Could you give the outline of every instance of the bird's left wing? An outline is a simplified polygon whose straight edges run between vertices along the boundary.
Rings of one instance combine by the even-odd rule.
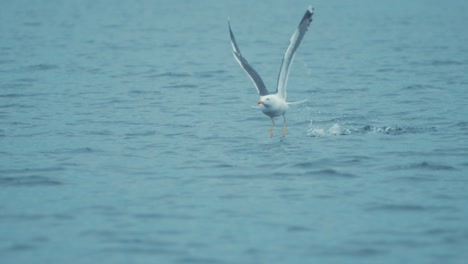
[[[291,65],[294,58],[295,53],[301,42],[305,34],[306,33],[311,22],[314,11],[313,7],[309,7],[303,17],[298,27],[294,33],[291,38],[290,43],[284,55],[279,74],[278,78],[278,82],[277,86],[276,93],[286,100],[287,93],[286,92],[286,88],[289,74]]]

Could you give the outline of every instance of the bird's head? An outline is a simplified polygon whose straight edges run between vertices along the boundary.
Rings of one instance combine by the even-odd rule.
[[[258,102],[259,107],[263,107],[267,108],[272,107],[270,106],[274,103],[275,99],[276,98],[270,95],[265,95],[267,96],[262,96]]]

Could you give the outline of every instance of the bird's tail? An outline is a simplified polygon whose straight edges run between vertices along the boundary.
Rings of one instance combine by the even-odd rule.
[[[309,99],[305,99],[305,100],[294,102],[287,102],[288,105],[294,105],[301,104],[307,101]]]

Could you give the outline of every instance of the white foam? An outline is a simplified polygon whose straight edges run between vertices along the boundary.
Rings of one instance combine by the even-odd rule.
[[[340,125],[336,123],[331,125],[329,128],[319,127],[314,126],[312,122],[311,122],[308,129],[307,134],[308,136],[319,137],[333,136],[342,135],[343,133],[342,129]]]

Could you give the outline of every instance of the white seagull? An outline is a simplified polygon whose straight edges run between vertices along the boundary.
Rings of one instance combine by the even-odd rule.
[[[282,115],[284,120],[283,129],[283,136],[286,136],[286,123],[285,114],[289,104],[295,104],[304,102],[306,100],[299,102],[286,102],[287,92],[286,94],[286,89],[290,68],[296,52],[312,20],[314,9],[310,6],[305,13],[296,30],[292,36],[288,47],[283,57],[278,79],[277,87],[275,93],[269,93],[263,81],[260,76],[252,67],[242,55],[236,41],[229,22],[228,23],[233,51],[234,57],[250,78],[254,84],[260,96],[260,99],[257,104],[264,114],[270,117],[272,121],[272,126],[270,130],[270,137],[273,137],[273,130],[275,126],[274,118]]]

